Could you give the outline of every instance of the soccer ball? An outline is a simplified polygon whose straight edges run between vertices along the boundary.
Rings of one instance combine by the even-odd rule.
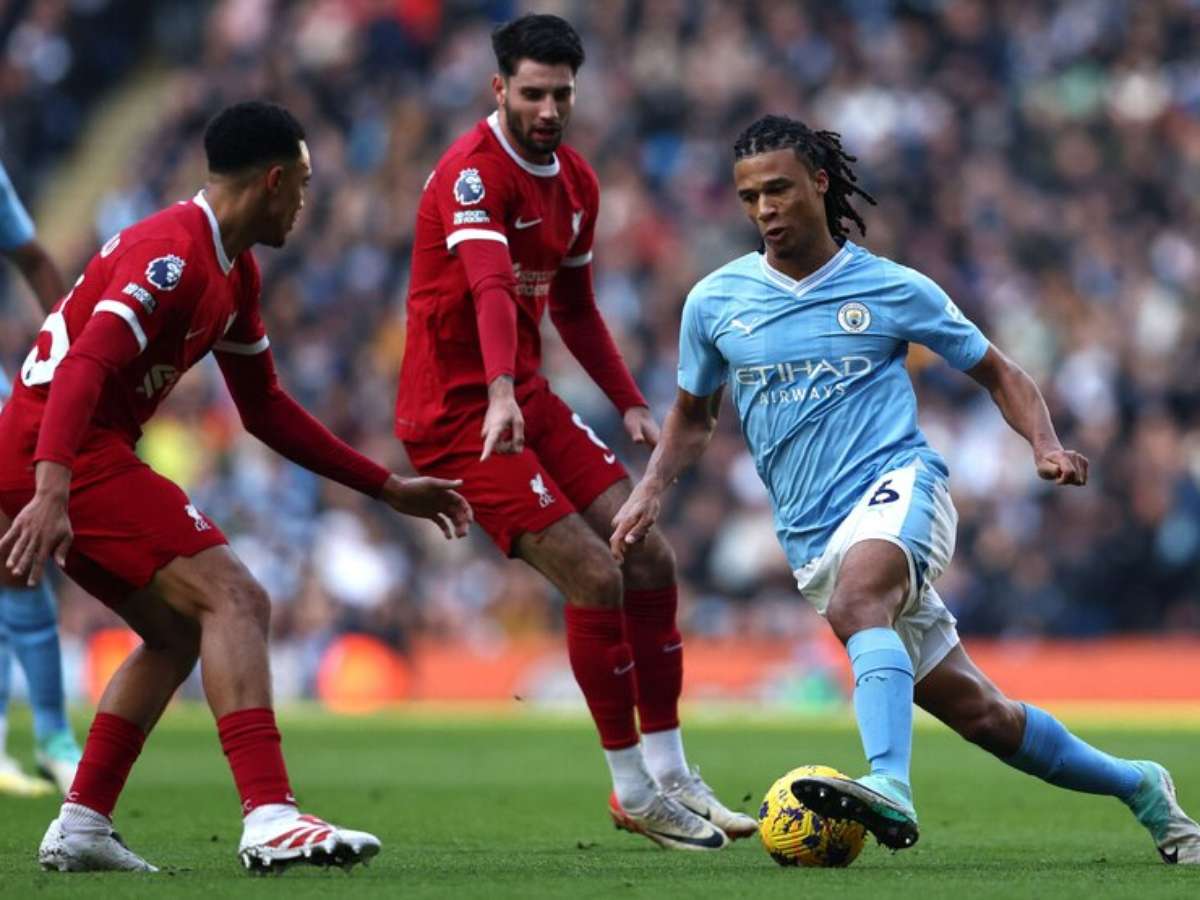
[[[825,766],[811,765],[796,768],[779,778],[771,787],[764,798],[759,813],[759,833],[765,849],[776,862],[784,866],[827,867],[846,867],[855,860],[864,846],[865,828],[855,821],[819,817],[801,803],[792,795],[791,784],[797,779],[807,776],[846,777],[835,769]]]

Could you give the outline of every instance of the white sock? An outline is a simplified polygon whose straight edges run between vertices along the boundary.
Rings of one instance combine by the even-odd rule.
[[[643,734],[642,739],[646,762],[650,772],[659,784],[666,784],[687,778],[691,774],[684,754],[681,731],[678,727],[673,729]]]
[[[290,818],[295,816],[297,812],[297,807],[291,804],[281,803],[265,804],[254,809],[244,817],[244,828],[256,828],[266,826],[277,820]]]
[[[630,812],[639,812],[648,806],[657,792],[657,786],[647,767],[640,745],[616,750],[604,750],[605,757],[611,772],[614,791],[622,808]]]
[[[59,821],[65,831],[102,831],[107,833],[111,828],[111,820],[99,812],[81,804],[69,802],[64,802],[60,808]]]

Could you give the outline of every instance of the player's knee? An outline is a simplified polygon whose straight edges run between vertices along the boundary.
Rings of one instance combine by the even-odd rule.
[[[168,657],[175,670],[177,683],[181,683],[193,670],[199,658],[201,633],[199,624],[194,620],[179,616],[174,616],[168,627],[161,628],[141,635],[147,649]]]
[[[838,639],[844,644],[855,634],[866,629],[878,627],[891,627],[894,617],[893,604],[889,603],[888,599],[871,590],[854,588],[836,591],[826,610],[826,618]]]
[[[271,608],[269,596],[263,587],[253,578],[247,575],[233,580],[225,585],[223,603],[228,613],[252,621],[265,633],[269,625]]]
[[[623,577],[620,569],[608,554],[596,554],[581,563],[576,573],[575,584],[571,599],[578,605],[599,608],[616,608],[620,607],[623,590]]]
[[[659,586],[672,583],[675,578],[675,559],[674,552],[665,538],[657,528],[652,528],[642,542],[632,546],[628,552],[622,569],[625,579],[631,588],[642,586]]]

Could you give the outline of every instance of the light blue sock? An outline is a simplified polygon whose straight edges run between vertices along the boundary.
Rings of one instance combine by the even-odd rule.
[[[54,599],[44,580],[39,587],[31,590],[6,590],[0,600],[0,620],[9,637],[11,647],[25,674],[29,690],[35,736],[40,742],[68,728],[63,691],[61,658]]]
[[[1114,757],[1095,748],[1073,735],[1055,718],[1043,710],[1024,703],[1026,723],[1021,746],[1017,753],[1002,761],[1023,772],[1036,776],[1054,785],[1076,791],[1114,796],[1127,801],[1139,787],[1142,774],[1132,762]]]
[[[911,660],[897,632],[889,628],[870,628],[854,634],[846,644],[855,678],[854,707],[865,754],[870,764],[872,774],[882,774],[908,785],[911,754],[914,675]]]

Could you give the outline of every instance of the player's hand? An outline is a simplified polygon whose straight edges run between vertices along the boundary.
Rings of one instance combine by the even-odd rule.
[[[634,489],[630,496],[614,516],[612,522],[614,530],[610,539],[610,550],[614,559],[619,563],[623,563],[625,553],[628,547],[643,540],[657,520],[661,510],[661,502],[658,493],[649,487],[646,481],[642,481]]]
[[[399,512],[416,517],[428,519],[436,523],[447,539],[464,537],[473,518],[471,507],[463,497],[453,489],[462,486],[462,481],[428,477],[402,478],[394,474],[385,482],[380,499]]]
[[[628,409],[623,416],[624,427],[634,444],[646,444],[651,449],[656,447],[659,440],[660,430],[648,408],[639,406]]]
[[[1060,485],[1086,485],[1088,475],[1088,459],[1076,451],[1060,449],[1037,454],[1036,461],[1037,473],[1041,479],[1052,481]]]
[[[490,396],[489,403],[481,431],[483,442],[483,450],[479,461],[486,460],[493,452],[509,454],[518,454],[524,449],[524,419],[519,405],[511,392],[511,381],[508,392]]]
[[[38,494],[19,512],[6,533],[0,540],[0,558],[4,558],[6,568],[16,579],[24,579],[27,586],[34,587],[39,583],[47,560],[52,554],[60,567],[65,567],[67,554],[73,539],[73,535],[67,513],[67,496],[65,492],[60,494]]]

